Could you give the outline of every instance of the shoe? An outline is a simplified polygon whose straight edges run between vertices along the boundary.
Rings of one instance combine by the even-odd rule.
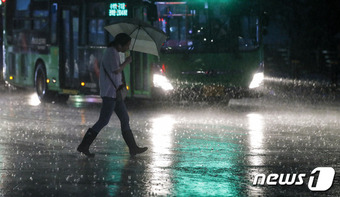
[[[138,147],[136,143],[133,135],[131,130],[126,131],[122,132],[123,137],[126,143],[129,148],[129,152],[131,156],[135,156],[136,154],[140,154],[146,151],[147,151],[148,148],[147,147],[143,147],[143,148]]]
[[[131,149],[129,147],[129,152],[131,156],[135,156],[136,154],[140,154],[148,150],[148,148],[146,147],[141,147],[143,148],[138,147],[137,148]]]
[[[77,151],[84,154],[88,157],[92,157],[91,158],[95,156],[96,155],[89,152],[89,148],[92,143],[98,134],[91,128],[89,128],[84,137],[80,145],[78,146]]]

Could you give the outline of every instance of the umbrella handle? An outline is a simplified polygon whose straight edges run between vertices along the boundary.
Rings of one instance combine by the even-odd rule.
[[[139,25],[138,29],[135,40],[132,47],[131,51],[133,51],[135,45],[139,32],[141,28]]]

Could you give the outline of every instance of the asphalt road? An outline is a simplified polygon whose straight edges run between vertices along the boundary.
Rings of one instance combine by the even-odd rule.
[[[96,154],[94,159],[89,159],[75,151],[88,127],[92,126],[98,118],[101,99],[97,97],[73,97],[66,103],[41,103],[37,101],[36,95],[29,91],[16,91],[0,90],[0,196],[187,196],[340,196],[340,136],[340,106],[336,97],[328,98],[321,96],[303,97],[281,96],[273,93],[257,99],[230,100],[229,105],[224,103],[184,102],[171,103],[144,101],[128,101],[128,106],[132,128],[138,144],[150,147],[146,153],[131,158],[121,136],[119,122],[115,115],[98,136],[90,150]],[[255,185],[253,180],[261,175],[265,180],[262,185],[261,178]],[[324,188],[328,191],[312,191]],[[332,168],[336,174],[332,179]],[[316,167],[327,167],[320,170]],[[311,173],[315,168],[317,173]]]

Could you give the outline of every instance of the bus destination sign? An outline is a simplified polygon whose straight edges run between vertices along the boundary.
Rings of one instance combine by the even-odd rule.
[[[109,16],[111,17],[128,16],[128,11],[126,3],[110,3],[109,6]]]

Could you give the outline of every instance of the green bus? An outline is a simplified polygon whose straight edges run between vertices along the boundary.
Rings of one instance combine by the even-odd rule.
[[[34,87],[40,99],[45,100],[57,96],[62,99],[67,99],[69,95],[84,94],[99,95],[99,68],[102,55],[106,45],[114,38],[104,30],[105,26],[125,18],[138,18],[148,20],[144,17],[150,4],[142,1],[68,0],[7,0],[4,4],[4,65],[3,74],[6,81],[15,86],[22,87]],[[151,67],[150,62],[154,62],[157,57],[132,51],[133,63],[125,69],[125,76],[130,96],[141,97],[150,97],[152,84]],[[125,54],[121,54],[123,60]]]
[[[143,0],[118,1],[96,0],[6,0],[3,6],[4,24],[4,54],[3,75],[5,80],[14,86],[25,87],[34,87],[41,100],[46,100],[57,95],[60,99],[67,99],[69,95],[86,94],[99,95],[99,68],[102,55],[107,43],[114,38],[104,30],[105,26],[125,18],[136,18],[148,22],[164,31],[168,37],[161,50],[160,57],[136,52],[131,52],[133,59],[132,64],[124,70],[129,97],[137,97],[150,98],[160,95],[173,95],[179,98],[230,98],[258,88],[263,80],[263,57],[262,30],[263,26],[260,6],[257,1],[215,0],[168,1],[156,1],[152,2]],[[122,60],[126,54],[122,54]]]
[[[159,18],[154,23],[154,25],[164,31],[168,37],[162,48],[158,66],[167,77],[173,88],[173,93],[187,99],[203,98],[218,98],[227,99],[235,97],[250,96],[250,93],[260,93],[263,86],[264,72],[264,57],[263,50],[262,33],[266,23],[266,19],[261,7],[260,1],[224,0],[194,0],[190,1],[155,1]]]

